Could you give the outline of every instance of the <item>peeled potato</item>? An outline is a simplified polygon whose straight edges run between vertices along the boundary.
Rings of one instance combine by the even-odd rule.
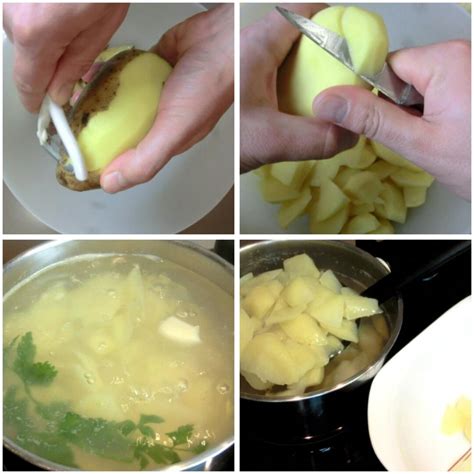
[[[380,195],[383,204],[375,204],[376,211],[376,215],[396,222],[403,223],[406,221],[407,210],[402,191],[394,185],[387,182],[383,183],[384,188]]]
[[[323,302],[318,304],[318,300],[314,300],[313,303],[308,306],[308,313],[320,323],[324,327],[329,330],[326,326],[330,325],[332,327],[340,327],[344,316],[345,309],[344,296],[335,294]]]
[[[348,44],[352,62],[355,70],[358,74],[368,76],[373,76],[380,72],[385,62],[386,57],[388,53],[388,36],[384,21],[378,14],[357,7],[351,6],[345,9],[341,21],[342,30]]]
[[[251,387],[257,390],[262,391],[266,390],[270,388],[271,388],[272,384],[271,382],[266,382],[262,381],[259,377],[254,374],[245,371],[241,371],[242,374],[245,378]]]
[[[385,146],[375,141],[371,140],[371,144],[377,156],[381,158],[387,162],[398,167],[406,168],[410,170],[416,171],[420,171],[421,169],[400,155],[394,152]]]
[[[242,352],[253,337],[255,329],[253,322],[249,316],[245,311],[245,310],[241,308],[240,313],[240,354]]]
[[[276,179],[284,185],[296,189],[300,189],[304,181],[310,172],[313,166],[314,162],[280,162],[272,165],[270,173],[272,177]]]
[[[346,294],[341,297],[344,299],[345,307],[345,313],[344,315],[346,319],[351,320],[374,315],[382,312],[376,299],[366,297],[355,294]]]
[[[260,184],[262,195],[265,200],[269,202],[281,202],[289,200],[296,199],[299,195],[299,190],[295,188],[290,187],[283,184],[278,180],[272,177],[267,177],[262,180]]]
[[[313,214],[310,215],[310,229],[312,233],[317,234],[338,234],[342,229],[349,215],[349,206],[345,206],[335,214],[329,218],[323,221],[318,221],[316,216]]]
[[[403,189],[403,193],[405,204],[408,208],[418,207],[424,204],[426,200],[427,188],[419,186],[405,186]]]
[[[243,307],[250,317],[261,319],[266,316],[274,304],[276,300],[276,298],[270,289],[266,286],[262,285],[263,286],[258,286],[250,290],[250,291],[243,301]]]
[[[328,289],[337,294],[341,292],[342,286],[338,279],[332,270],[327,270],[321,274],[320,279],[319,281],[322,286]]]
[[[98,179],[102,170],[115,158],[125,151],[136,147],[149,131],[155,119],[163,86],[172,70],[171,66],[157,54],[133,49],[128,49],[113,56],[112,63],[107,63],[94,81],[95,85],[86,96],[75,104],[68,119],[82,153],[87,170],[91,176],[87,183],[77,182],[75,188],[73,176],[63,166],[69,161],[67,157],[58,165],[57,176],[61,184],[76,190],[91,189],[98,186]]]
[[[362,213],[351,218],[342,229],[342,233],[351,234],[366,234],[375,230],[379,228],[380,224],[379,220],[371,213]]]
[[[362,203],[373,203],[374,201],[383,190],[383,185],[375,174],[368,171],[362,171],[355,174],[349,178],[343,188],[344,192],[352,198]]]
[[[306,305],[314,299],[314,285],[309,282],[308,280],[303,277],[296,277],[289,283],[283,291],[281,295],[290,307],[296,307],[302,305]]]

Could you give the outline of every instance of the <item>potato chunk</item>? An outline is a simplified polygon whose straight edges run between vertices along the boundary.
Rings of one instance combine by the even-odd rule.
[[[351,320],[357,319],[363,317],[371,316],[382,312],[376,299],[364,297],[359,295],[349,294],[341,296],[344,300],[345,304],[345,311],[344,315],[346,319]]]
[[[326,333],[312,317],[306,314],[300,314],[298,317],[292,320],[281,323],[280,326],[287,335],[296,342],[310,346],[315,345],[327,345]]]
[[[345,296],[335,294],[322,303],[317,303],[316,299],[308,308],[308,313],[320,323],[324,327],[329,330],[327,326],[336,327],[340,327],[344,316],[345,308]]]
[[[295,383],[307,372],[314,366],[316,358],[309,347],[296,343],[290,339],[286,341],[281,341],[278,336],[273,333],[269,332],[256,335],[247,346],[241,357],[241,367],[243,371],[249,372],[254,374],[264,382],[270,382],[277,385],[285,385]]]
[[[243,307],[248,314],[252,317],[259,318],[264,318],[270,310],[274,304],[276,300],[276,298],[270,289],[266,286],[258,286],[250,290],[250,291],[243,301]]]
[[[320,222],[325,220],[331,217],[348,204],[348,198],[339,188],[339,187],[327,178],[321,185],[320,189],[319,198],[315,206],[313,218]]]
[[[301,254],[285,259],[283,263],[284,270],[293,276],[298,276],[319,277],[320,273],[318,269],[313,261],[308,255],[304,254]]]
[[[314,285],[307,279],[303,277],[297,277],[293,279],[283,291],[281,295],[285,300],[289,306],[294,307],[301,305],[305,305],[312,301],[314,297]]]

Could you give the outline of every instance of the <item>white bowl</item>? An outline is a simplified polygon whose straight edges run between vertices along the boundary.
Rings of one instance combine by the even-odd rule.
[[[382,15],[387,26],[390,40],[390,51],[411,46],[417,46],[454,39],[471,39],[471,17],[463,8],[455,4],[425,4],[419,3],[371,4],[355,4],[376,12]],[[471,207],[469,203],[457,197],[435,183],[429,190],[426,204],[418,209],[409,209],[407,221],[404,225],[396,225],[396,232],[407,234],[459,234],[470,233],[471,225]],[[260,179],[251,172],[241,176],[240,208],[241,212],[241,233],[264,233],[279,234],[309,233],[307,217],[298,219],[285,230],[279,226],[277,217],[279,206],[265,202],[262,197],[257,185]],[[274,8],[274,4],[249,4],[241,5],[241,22],[243,26],[249,25],[260,18]]]
[[[232,186],[234,173],[233,156],[233,109],[229,110],[206,139],[181,156],[173,158],[151,182],[115,195],[109,195],[100,190],[78,193],[65,189],[56,182],[55,173],[56,162],[40,146],[36,136],[36,117],[27,113],[21,105],[12,79],[13,48],[4,35],[4,72],[3,76],[4,128],[4,180],[19,202],[37,218],[58,232],[67,233],[156,233],[167,234],[176,233],[188,227],[200,219],[216,206]],[[196,13],[203,11],[203,7],[197,4],[132,4],[126,19],[111,41],[111,45],[132,44],[140,48],[147,49],[157,42],[162,34],[171,27]]]
[[[471,297],[467,297],[445,313],[390,360],[381,370],[372,383],[368,406],[368,421],[370,438],[376,455],[387,470],[400,471],[446,471],[469,449],[469,443],[461,433],[447,437],[441,433],[441,420],[447,405],[454,403],[462,394],[472,398],[472,318],[473,310]]]

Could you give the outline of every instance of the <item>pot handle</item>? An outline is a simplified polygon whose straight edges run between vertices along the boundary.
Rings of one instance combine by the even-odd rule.
[[[447,250],[428,261],[412,269],[408,274],[400,269],[389,274],[384,277],[364,291],[361,295],[369,297],[376,298],[381,304],[392,297],[398,295],[402,292],[426,277],[430,276],[435,272],[454,259],[459,257],[470,250],[471,246],[470,241],[462,241],[457,243]]]

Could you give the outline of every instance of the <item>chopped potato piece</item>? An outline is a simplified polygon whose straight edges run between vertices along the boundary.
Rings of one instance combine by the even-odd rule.
[[[320,222],[325,220],[336,214],[339,210],[347,205],[349,200],[345,194],[340,190],[338,186],[328,179],[327,179],[321,184],[319,198],[313,210],[313,218]]]
[[[398,167],[386,161],[382,160],[378,160],[366,169],[367,171],[372,172],[377,175],[378,178],[382,181],[388,177],[398,169]]]
[[[415,171],[419,171],[422,169],[411,163],[409,160],[404,158],[383,145],[377,142],[371,140],[371,144],[377,156],[381,158],[391,164],[400,167]]]
[[[284,298],[288,305],[292,307],[296,307],[300,305],[305,305],[309,303],[313,300],[314,296],[314,285],[311,284],[309,280],[303,277],[296,277],[289,283],[283,291],[281,296]]]
[[[406,221],[406,216],[407,210],[402,193],[399,188],[387,182],[383,183],[384,189],[380,194],[384,204],[376,204],[376,214],[384,218],[392,220],[396,222],[403,223]]]
[[[367,171],[362,171],[356,174],[355,174],[349,178],[343,189],[344,192],[357,201],[363,203],[372,203],[384,189],[382,184],[375,173]]]
[[[321,384],[323,380],[324,376],[324,367],[315,367],[309,371],[296,383],[288,386],[288,390],[297,394],[304,394],[307,388],[314,387]]]
[[[243,307],[249,316],[257,318],[264,318],[269,311],[275,303],[276,299],[271,290],[266,286],[258,286],[250,290],[250,291],[243,301]]]
[[[347,160],[346,165],[351,168],[363,170],[367,168],[375,162],[377,158],[370,144],[366,144],[363,148],[358,160]]]
[[[349,206],[345,206],[335,214],[329,218],[323,221],[317,221],[313,213],[310,216],[310,229],[312,233],[317,234],[338,234],[341,230],[347,220],[349,213]]]
[[[307,310],[310,315],[314,318],[330,332],[328,326],[335,327],[340,327],[342,323],[345,311],[345,296],[335,294],[322,303],[317,303],[317,300],[314,300],[313,303],[309,305]]]
[[[244,371],[242,371],[242,374],[250,386],[256,390],[263,391],[267,390],[272,387],[273,384],[270,382],[265,382],[261,380],[258,376],[252,373]]]
[[[246,347],[241,357],[241,367],[243,371],[250,372],[256,375],[264,382],[270,382],[277,385],[286,385],[295,383],[307,372],[315,365],[316,357],[310,348],[304,345],[299,344],[289,339],[285,341],[281,341],[278,336],[271,332],[267,332],[255,336]]]
[[[310,346],[315,345],[327,345],[326,333],[312,317],[306,314],[300,314],[297,318],[281,323],[280,326],[287,335],[296,342]]]
[[[264,284],[276,278],[282,273],[282,269],[274,270],[262,273],[255,277],[249,277],[244,280],[241,284],[240,292],[241,296],[245,296],[249,293],[251,289]]]
[[[342,230],[342,233],[349,234],[365,234],[374,231],[380,227],[380,223],[378,219],[372,214],[368,213],[364,213],[353,217],[346,223]]]
[[[319,281],[322,286],[328,289],[337,294],[341,293],[342,286],[338,279],[332,270],[327,270],[321,274],[320,279]]]
[[[333,180],[336,176],[339,170],[340,165],[339,160],[332,158],[333,159],[321,160],[317,161],[314,166],[312,172],[312,176],[309,184],[313,187],[319,187],[326,179]]]
[[[396,184],[401,187],[408,186],[413,186],[430,187],[434,180],[434,177],[422,170],[418,171],[414,171],[407,169],[401,168],[396,171],[390,175],[390,179]]]
[[[300,162],[297,161],[293,162],[283,162],[272,164],[270,173],[272,177],[276,179],[284,185],[296,189],[300,189],[307,176],[311,172],[314,162],[310,161]]]
[[[424,204],[426,200],[427,188],[420,186],[405,186],[403,189],[403,193],[405,204],[408,208],[418,207]]]
[[[375,205],[372,203],[362,203],[358,204],[352,203],[350,207],[350,213],[349,211],[350,216],[355,216],[363,214],[371,213],[375,211]]]
[[[263,198],[268,202],[278,203],[298,198],[299,194],[299,189],[287,186],[283,184],[278,180],[270,176],[260,181],[260,187]]]
[[[390,334],[388,325],[384,315],[382,314],[378,314],[380,315],[374,315],[371,319],[371,321],[375,329],[378,333],[383,339],[386,342],[389,338]]]
[[[286,228],[298,217],[303,213],[307,205],[310,203],[312,196],[309,188],[305,188],[296,199],[283,203],[280,208],[278,216],[281,227]]]
[[[240,309],[240,354],[242,352],[253,337],[255,329],[255,327],[252,320],[249,316],[244,309]]]
[[[341,167],[334,181],[342,190],[345,186],[351,177],[355,176],[360,172],[356,169],[354,169],[346,167]]]
[[[359,339],[357,325],[354,321],[345,320],[345,318],[338,327],[325,324],[321,322],[322,327],[328,330],[328,332],[339,338],[343,340],[354,342],[358,342]]]
[[[394,232],[394,228],[392,224],[386,219],[382,217],[378,217],[379,222],[380,224],[378,228],[368,233],[371,234],[393,234]]]
[[[270,326],[274,324],[282,323],[296,319],[299,316],[305,311],[306,305],[299,305],[295,307],[290,307],[285,302],[284,307],[277,308],[278,302],[284,300],[279,300],[270,314],[265,321],[265,326]]]
[[[293,276],[306,276],[310,277],[313,276],[317,278],[320,274],[319,270],[313,261],[308,255],[304,254],[300,254],[295,256],[285,259],[283,263],[284,270],[289,273]]]
[[[364,297],[359,295],[353,294],[342,295],[345,305],[345,318],[349,320],[354,320],[363,317],[371,316],[375,314],[381,313],[381,310],[376,299]]]

